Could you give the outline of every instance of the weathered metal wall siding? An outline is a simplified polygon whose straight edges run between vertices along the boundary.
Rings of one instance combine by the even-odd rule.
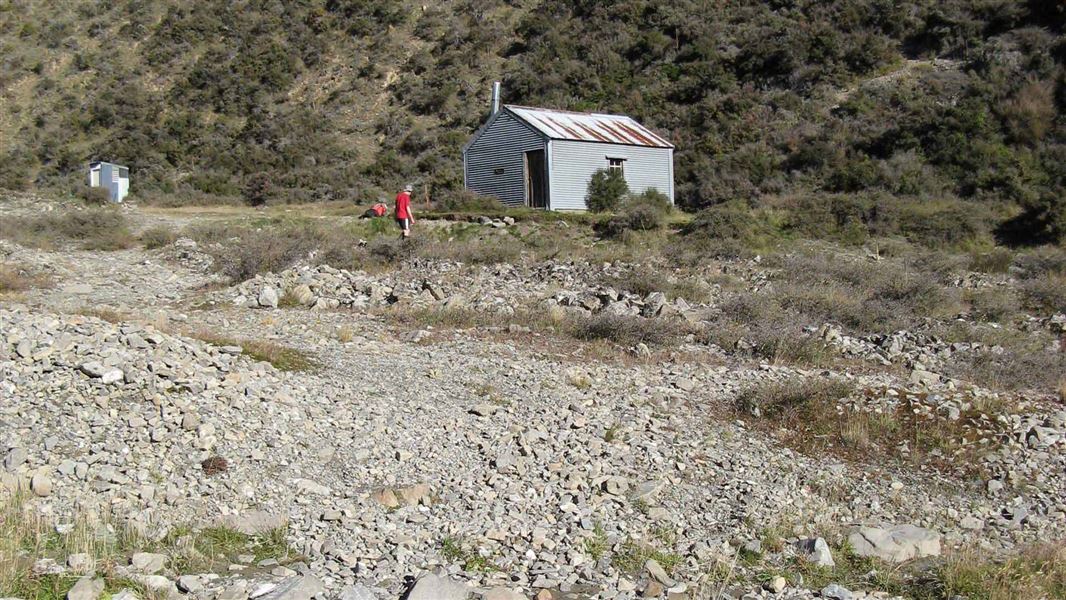
[[[608,157],[625,159],[623,172],[631,192],[640,193],[651,187],[667,195],[673,203],[672,160],[672,150],[668,148],[658,148],[560,140],[552,140],[550,176],[551,208],[557,210],[586,210],[585,199],[589,182],[594,172],[608,167]]]
[[[525,205],[525,194],[524,151],[544,149],[546,145],[545,138],[532,130],[507,112],[502,112],[496,119],[467,150],[465,159],[467,188],[480,194],[494,196],[506,205]],[[502,169],[502,174],[496,174],[497,169]]]
[[[108,188],[111,202],[118,201],[119,186],[115,179],[117,175],[118,167],[109,163],[102,163],[100,171],[100,186]]]

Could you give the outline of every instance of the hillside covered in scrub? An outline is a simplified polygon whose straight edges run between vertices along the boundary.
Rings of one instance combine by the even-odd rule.
[[[82,180],[84,162],[97,157],[131,165],[135,196],[187,203],[239,197],[250,181],[274,201],[371,200],[403,181],[416,180],[437,200],[462,186],[461,146],[486,116],[491,81],[502,80],[506,103],[626,113],[667,135],[676,145],[677,200],[688,209],[729,205],[727,220],[746,210],[785,209],[795,215],[793,227],[810,229],[811,197],[828,228],[846,237],[851,229],[922,236],[925,223],[959,224],[962,234],[937,233],[934,243],[995,234],[1002,240],[1039,243],[1066,237],[1066,40],[1066,9],[1057,0],[947,0],[736,1],[444,0],[435,3],[383,0],[247,0],[238,2],[118,0],[104,2],[0,1],[0,187],[71,189]]]

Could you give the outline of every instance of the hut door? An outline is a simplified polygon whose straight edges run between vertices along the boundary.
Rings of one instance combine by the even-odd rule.
[[[545,153],[543,149],[525,152],[526,188],[526,197],[528,206],[534,208],[546,208],[547,202]]]

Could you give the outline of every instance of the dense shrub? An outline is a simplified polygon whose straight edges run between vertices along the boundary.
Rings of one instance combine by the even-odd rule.
[[[613,216],[601,225],[601,233],[610,237],[617,237],[628,231],[653,231],[664,227],[666,216],[673,210],[668,197],[654,189],[649,189],[638,195],[631,195],[624,200],[617,214]]]
[[[768,221],[745,204],[740,202],[730,202],[710,207],[698,213],[696,217],[684,230],[686,235],[703,238],[736,240],[749,247],[761,245],[774,233]]]
[[[81,185],[77,191],[77,196],[83,200],[87,204],[91,206],[106,206],[110,201],[110,190],[104,187],[91,187],[87,185]]]
[[[156,226],[145,230],[139,235],[139,239],[146,249],[153,249],[163,247],[172,244],[177,238],[177,234],[172,228],[160,226]]]
[[[276,194],[250,193],[249,202],[357,198],[363,202],[408,180],[422,181],[437,199],[462,188],[462,145],[485,119],[489,83],[502,77],[508,102],[632,115],[676,144],[675,175],[678,204],[693,210],[739,201],[761,209],[780,196],[836,197],[826,211],[814,204],[773,225],[791,232],[861,244],[866,238],[897,234],[926,243],[971,244],[995,224],[1000,239],[1023,245],[1066,240],[1066,123],[1061,119],[1064,76],[1060,12],[1049,1],[983,3],[852,0],[834,3],[709,3],[698,0],[510,3],[505,11],[489,3],[448,0],[437,5],[357,0],[223,4],[195,0],[151,11],[111,2],[90,18],[48,3],[16,3],[0,13],[0,30],[11,33],[0,68],[0,85],[24,82],[29,92],[13,99],[1,132],[7,149],[0,163],[0,187],[70,186],[88,155],[105,152],[135,169],[137,191],[238,198],[251,174],[270,173]],[[352,69],[334,72],[322,56],[352,56]],[[870,214],[870,197],[890,196],[889,210]],[[959,202],[951,211],[913,208],[945,199]],[[108,44],[122,42],[140,50],[122,58]],[[70,77],[90,68],[94,77]]]
[[[593,174],[589,183],[586,198],[586,205],[592,212],[604,212],[616,210],[628,193],[629,189],[623,174],[620,170],[614,170],[600,169]]]
[[[576,338],[584,340],[604,340],[627,346],[634,346],[641,343],[656,345],[676,340],[680,332],[678,326],[665,319],[653,319],[636,316],[620,315],[601,312],[593,315],[573,318],[569,321],[569,333]]]
[[[259,172],[251,175],[247,178],[242,189],[242,196],[247,204],[254,206],[261,206],[267,203],[271,197],[273,192],[273,187],[270,175],[265,172]]]
[[[215,261],[215,267],[233,282],[243,281],[265,272],[279,272],[294,265],[299,260],[308,257],[311,252],[319,247],[327,236],[324,231],[310,224],[294,224],[256,230],[247,229],[236,232],[239,238],[223,246],[217,246],[212,251]]]

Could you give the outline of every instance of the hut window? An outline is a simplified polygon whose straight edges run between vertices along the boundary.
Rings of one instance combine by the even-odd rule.
[[[622,158],[608,157],[608,169],[611,171],[616,171],[620,172],[620,173],[624,171],[624,163],[626,159]]]

